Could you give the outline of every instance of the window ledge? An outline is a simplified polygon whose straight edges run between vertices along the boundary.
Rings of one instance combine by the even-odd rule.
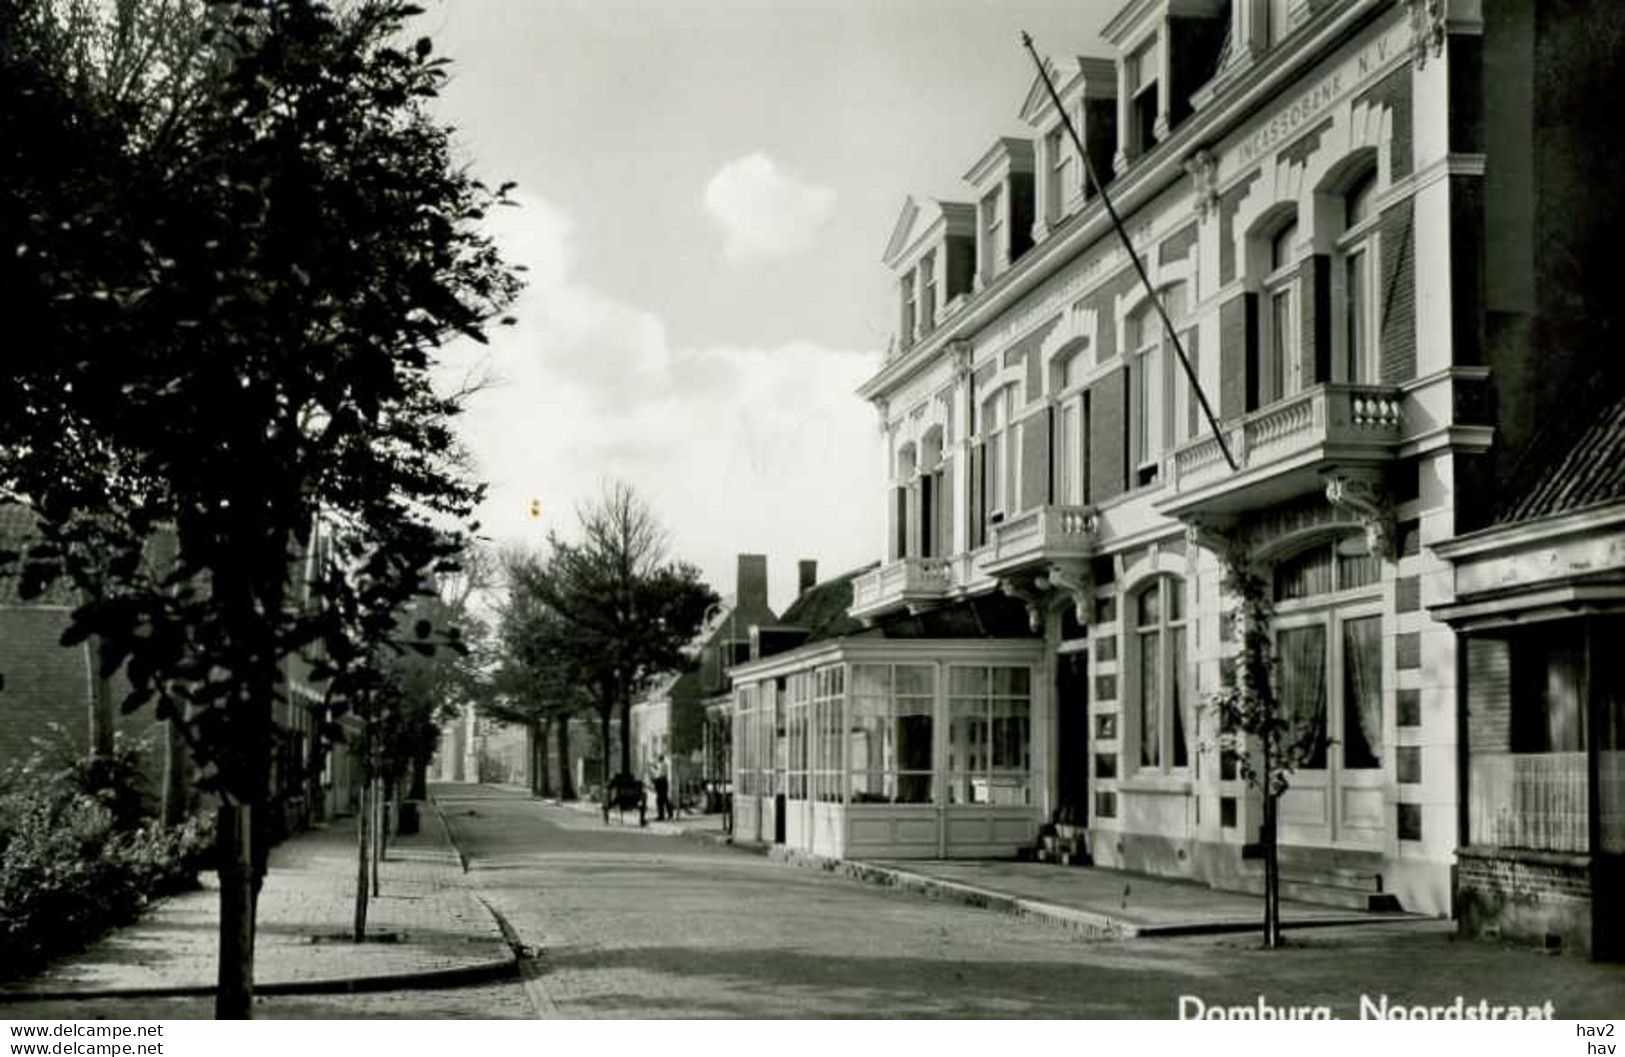
[[[1189,777],[1183,775],[1151,773],[1153,774],[1138,774],[1118,780],[1117,788],[1118,792],[1172,795],[1189,795],[1195,786]]]

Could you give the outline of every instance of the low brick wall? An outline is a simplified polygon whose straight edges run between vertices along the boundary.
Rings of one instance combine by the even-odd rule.
[[[1587,954],[1591,954],[1593,923],[1589,856],[1475,846],[1458,849],[1456,890],[1458,929],[1462,935],[1507,938]]]

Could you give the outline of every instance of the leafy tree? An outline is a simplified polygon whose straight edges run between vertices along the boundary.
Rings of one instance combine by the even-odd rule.
[[[1289,786],[1291,775],[1312,758],[1320,743],[1320,732],[1283,714],[1276,688],[1276,664],[1271,633],[1274,612],[1268,580],[1256,571],[1239,548],[1231,546],[1223,557],[1225,572],[1222,589],[1234,603],[1232,616],[1242,638],[1233,676],[1225,686],[1207,696],[1203,705],[1216,715],[1220,731],[1219,749],[1234,759],[1244,780],[1261,794],[1262,808],[1260,833],[1265,869],[1263,934],[1266,947],[1281,946],[1278,832],[1279,800]]]
[[[400,690],[400,721],[396,739],[385,746],[386,782],[406,785],[406,800],[423,800],[426,796],[427,767],[439,744],[441,726],[482,695],[482,674],[479,669],[489,632],[486,621],[476,610],[482,595],[493,586],[494,562],[489,553],[471,542],[458,558],[458,569],[436,576],[432,592],[417,597],[402,623],[413,630],[405,651],[387,660],[388,671]],[[451,636],[437,643],[432,636]]]
[[[254,0],[175,6],[189,15],[150,27],[180,64],[147,67],[175,93],[128,91],[129,77],[88,78],[73,22],[45,0],[0,0],[0,286],[7,290],[13,340],[0,370],[0,492],[40,514],[40,537],[21,558],[25,593],[65,575],[84,595],[66,640],[98,637],[104,675],[123,667],[133,688],[124,709],[149,705],[183,731],[207,787],[220,795],[221,940],[217,1016],[247,1017],[252,994],[254,905],[266,855],[262,837],[284,660],[320,647],[331,718],[377,699],[366,675],[392,636],[400,607],[456,563],[458,536],[480,494],[448,457],[458,402],[433,386],[434,350],[450,336],[476,338],[513,298],[518,282],[478,223],[506,194],[481,184],[454,159],[449,134],[425,109],[447,77],[427,38],[400,47],[413,7],[391,0],[369,0],[337,14],[316,0]],[[313,585],[314,605],[301,605],[290,590],[290,567],[310,545],[318,518],[339,528],[341,554]],[[143,546],[160,529],[174,533],[180,557],[161,574],[140,562]]]
[[[682,650],[698,629],[707,608],[719,600],[691,565],[670,560],[668,538],[648,506],[623,482],[610,483],[598,501],[580,511],[581,542],[571,543],[550,535],[551,554],[525,585],[539,606],[557,617],[556,665],[569,681],[585,690],[598,712],[605,755],[605,783],[608,779],[611,718],[620,719],[619,774],[631,774],[630,710],[634,693],[652,677],[685,664]]]
[[[487,684],[479,710],[498,721],[524,727],[530,734],[532,793],[546,796],[551,790],[547,765],[549,732],[555,737],[560,770],[558,786],[561,799],[574,799],[575,791],[569,765],[569,721],[593,705],[572,663],[568,627],[559,615],[541,602],[536,589],[537,579],[547,574],[541,557],[525,550],[512,550],[501,556],[506,589],[500,606]]]

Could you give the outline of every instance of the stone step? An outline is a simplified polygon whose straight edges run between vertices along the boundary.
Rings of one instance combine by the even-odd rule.
[[[1372,912],[1400,912],[1403,908],[1393,894],[1362,888],[1353,888],[1335,884],[1320,883],[1313,880],[1289,877],[1283,870],[1280,888],[1281,899]],[[1263,872],[1242,874],[1238,888],[1254,895],[1264,895],[1264,879]]]

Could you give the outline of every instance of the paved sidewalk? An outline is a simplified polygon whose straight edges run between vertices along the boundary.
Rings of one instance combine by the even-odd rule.
[[[255,967],[256,991],[265,994],[440,986],[513,975],[515,959],[491,913],[475,897],[441,819],[431,804],[424,804],[419,834],[394,839],[381,870],[381,895],[369,900],[368,943],[350,943],[357,868],[355,822],[349,818],[289,839],[275,849],[259,903]],[[34,1000],[48,995],[183,994],[212,991],[217,972],[218,885],[213,873],[203,875],[204,889],[163,900],[135,924],[116,930],[83,953],[57,961],[39,976],[0,987],[0,1001]]]
[[[845,862],[830,868],[859,880],[916,890],[932,896],[1013,912],[1093,934],[1125,937],[1215,934],[1260,929],[1263,899],[1255,895],[1217,890],[1200,883],[1160,878],[1108,869],[1001,860],[932,860],[926,861]],[[1281,906],[1283,928],[1293,928],[1428,921],[1433,919],[1413,914],[1368,912],[1283,900]]]

